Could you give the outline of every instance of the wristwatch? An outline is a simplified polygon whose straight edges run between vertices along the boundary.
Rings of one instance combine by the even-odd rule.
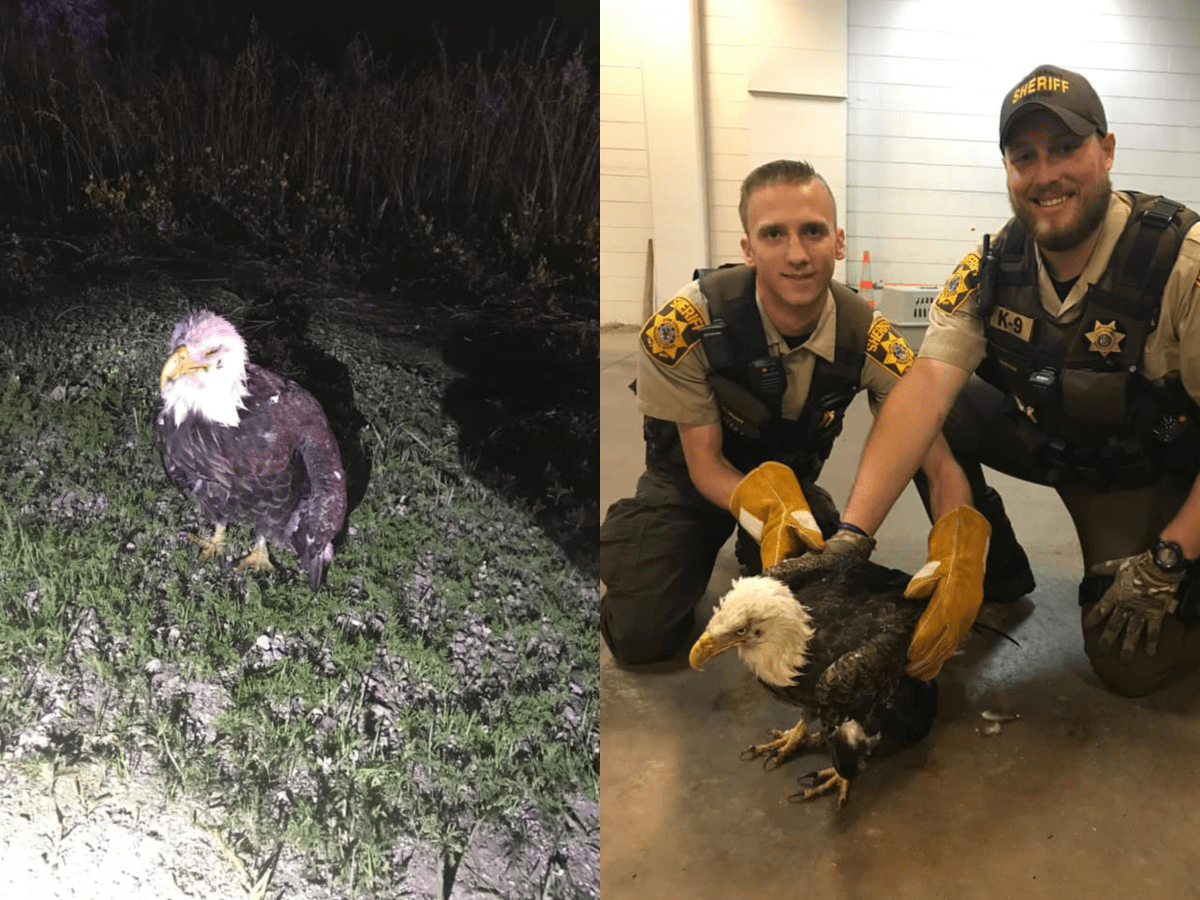
[[[1175,542],[1164,540],[1160,537],[1151,548],[1152,558],[1159,569],[1168,574],[1176,574],[1184,570],[1188,562],[1179,544]]]

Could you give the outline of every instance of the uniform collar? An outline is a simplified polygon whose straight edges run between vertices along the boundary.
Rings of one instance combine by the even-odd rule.
[[[806,342],[793,349],[789,346],[764,309],[756,286],[755,297],[768,346],[773,352],[783,357],[790,353],[806,350],[830,362],[834,360],[836,345],[836,318],[835,303],[831,288],[827,287],[823,306],[813,331]]]
[[[1091,285],[1099,281],[1107,266],[1113,251],[1128,221],[1132,208],[1130,201],[1124,193],[1114,190],[1111,195],[1108,210],[1100,228],[1100,235],[1083,270],[1065,299],[1060,302],[1043,260],[1041,250],[1037,249],[1038,276],[1042,302],[1053,315],[1058,316],[1080,304]]]

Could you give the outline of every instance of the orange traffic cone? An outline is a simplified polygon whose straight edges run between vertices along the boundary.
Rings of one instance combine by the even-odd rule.
[[[859,293],[873,308],[875,304],[875,297],[874,282],[872,270],[870,252],[864,249],[863,254],[859,287]]]

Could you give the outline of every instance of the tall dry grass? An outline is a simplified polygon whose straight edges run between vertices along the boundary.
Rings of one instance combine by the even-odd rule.
[[[325,258],[364,258],[403,266],[448,236],[475,246],[472,265],[527,275],[539,267],[586,264],[591,253],[554,251],[596,243],[599,216],[598,87],[580,52],[544,35],[490,63],[447,61],[415,73],[395,75],[361,34],[347,48],[342,72],[332,73],[288,59],[255,30],[236,54],[192,56],[168,67],[124,54],[119,61],[80,44],[63,24],[47,41],[30,40],[26,21],[10,10],[0,18],[0,200],[0,216],[11,224],[89,230],[115,240],[148,235],[167,242],[187,234],[268,251]]]

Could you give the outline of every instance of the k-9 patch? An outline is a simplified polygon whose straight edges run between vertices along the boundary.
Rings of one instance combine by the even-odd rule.
[[[948,314],[953,314],[980,284],[980,258],[978,254],[970,253],[960,263],[955,271],[946,282],[935,302],[937,307]]]
[[[686,297],[676,296],[647,322],[641,334],[641,342],[646,352],[658,362],[670,368],[675,367],[699,339],[698,329],[707,324],[704,315]]]
[[[897,377],[902,376],[911,366],[914,360],[914,353],[903,337],[894,330],[886,318],[880,317],[875,319],[869,331],[865,348],[867,356]]]

